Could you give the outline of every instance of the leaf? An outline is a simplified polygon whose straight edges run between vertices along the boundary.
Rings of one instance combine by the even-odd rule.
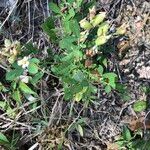
[[[70,28],[71,21],[69,20],[64,19],[63,23],[64,31],[68,34],[70,35],[71,33],[71,26]]]
[[[126,33],[127,29],[126,30],[127,26],[125,23],[123,24],[119,27],[118,26],[117,30],[115,34],[120,35],[122,35]]]
[[[81,82],[84,80],[84,73],[83,75],[82,71],[78,70],[73,76],[73,77],[76,81]]]
[[[50,10],[51,10],[56,13],[58,14],[62,14],[60,9],[55,3],[51,2],[50,4],[49,2],[49,6]]]
[[[6,104],[6,102],[4,101],[0,101],[0,107],[4,110],[5,110]]]
[[[36,98],[29,94],[25,94],[26,99],[30,101],[35,101],[36,99]]]
[[[87,87],[83,87],[83,88],[80,92],[76,93],[74,97],[75,101],[80,102],[78,101],[82,100],[84,94],[87,90],[88,88]]]
[[[15,101],[19,103],[21,103],[21,97],[19,89],[17,89],[17,90],[13,92],[12,96]]]
[[[106,35],[109,29],[109,24],[106,22],[105,22],[101,24],[98,29],[97,34],[99,36]]]
[[[45,22],[43,23],[41,27],[42,27],[43,31],[50,37],[53,42],[54,42],[58,39],[57,38],[56,34],[54,30],[55,29],[54,20],[52,17],[48,17],[50,18],[47,18]]]
[[[105,92],[108,93],[112,92],[111,91],[111,86],[107,85],[105,88]]]
[[[104,69],[100,64],[99,67],[97,69],[101,76],[103,73]]]
[[[95,40],[95,44],[98,46],[105,44],[111,36],[110,35],[106,36],[107,35],[103,36],[100,36]]]
[[[77,93],[76,93],[74,98],[75,100],[75,101],[79,102],[83,97],[83,93],[81,92]]]
[[[76,1],[78,8],[82,6],[81,5],[83,1],[84,0],[77,0],[77,3]]]
[[[73,8],[69,9],[68,13],[70,14],[66,17],[67,19],[68,20],[74,17],[75,16],[75,12]]]
[[[103,21],[106,16],[106,12],[101,12],[101,13],[95,16],[95,17],[91,22],[94,27],[98,25]]]
[[[77,129],[82,137],[83,137],[84,133],[83,132],[83,127],[82,129],[81,125],[78,124],[77,127]]]
[[[6,73],[6,80],[11,81],[15,80],[16,78],[20,76],[23,72],[23,69],[22,68],[20,69],[11,70],[11,71]]]
[[[9,140],[7,138],[4,134],[0,132],[0,144],[9,144]]]
[[[28,94],[35,94],[35,92],[31,89],[24,83],[23,82],[19,82],[19,87],[23,93]]]
[[[146,109],[147,106],[146,101],[138,101],[134,103],[133,107],[134,111],[139,112],[140,112]]]
[[[92,26],[90,22],[85,19],[87,18],[82,19],[79,23],[80,23],[80,27],[85,30],[89,30],[93,27]]]
[[[32,60],[31,58],[29,62],[32,62],[38,64],[40,63],[40,60],[36,58],[32,58]]]
[[[4,46],[6,47],[10,47],[12,43],[11,42],[9,39],[5,39],[4,42]]]
[[[37,84],[40,79],[41,79],[44,74],[43,72],[39,72],[36,74],[35,75],[31,80],[31,83],[35,85],[36,84]]]
[[[71,29],[74,35],[79,38],[80,36],[80,27],[76,19],[74,19],[72,20],[70,26],[71,24]]]
[[[123,127],[123,131],[122,136],[123,134],[123,139],[127,141],[130,141],[132,137],[129,129],[125,126]]]
[[[38,71],[38,66],[34,63],[30,62],[32,63],[29,63],[28,69],[29,73],[34,74],[36,74]]]
[[[114,73],[105,73],[104,75],[103,73],[103,78],[104,78],[108,79],[108,83],[111,87],[115,89],[116,87],[116,83],[115,82],[117,75]]]
[[[15,111],[9,106],[7,106],[7,108],[6,112],[9,117],[14,119],[14,118],[16,115]]]
[[[73,42],[74,42],[78,39],[76,37],[68,36],[64,38],[59,42],[59,44],[60,48],[65,49],[68,51],[72,51],[73,45],[74,47]]]
[[[37,54],[38,52],[38,48],[33,45],[34,44],[30,42],[24,45],[26,49],[25,51],[22,51],[22,54],[28,56],[26,55]]]

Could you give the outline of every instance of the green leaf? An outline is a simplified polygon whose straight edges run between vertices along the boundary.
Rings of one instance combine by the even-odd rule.
[[[77,41],[77,38],[76,37],[68,36],[64,38],[59,42],[59,44],[60,48],[65,49],[68,51],[72,51],[74,44],[73,46],[73,42]]]
[[[50,4],[49,2],[49,6],[50,10],[51,10],[56,13],[58,14],[62,14],[61,10],[60,9],[55,3],[51,2]]]
[[[9,117],[14,119],[14,118],[16,115],[15,111],[9,106],[7,106],[7,108],[6,112]]]
[[[122,136],[123,134],[123,139],[127,141],[130,141],[132,137],[129,129],[125,126],[123,127],[123,131]]]
[[[106,87],[105,85],[105,91],[106,93],[110,93],[111,91],[111,86],[107,85]]]
[[[31,89],[23,82],[19,82],[19,87],[23,93],[28,94],[35,94],[35,92]]]
[[[72,21],[64,19],[63,23],[64,31],[68,34],[70,35],[71,33],[70,22]]]
[[[39,72],[31,79],[31,83],[35,85],[36,84],[37,84],[40,79],[41,79],[44,74],[43,72]]]
[[[105,22],[101,24],[98,29],[97,34],[99,36],[106,35],[109,29],[109,24],[106,22]]]
[[[54,30],[55,29],[54,20],[52,17],[50,17],[47,19],[46,20],[42,25],[43,26],[41,26],[43,30],[50,38],[54,43],[57,39],[57,38],[56,34]]]
[[[16,89],[17,85],[17,83],[15,81],[11,83],[11,87],[12,89]]]
[[[20,69],[11,70],[11,71],[6,73],[6,80],[11,81],[15,80],[16,78],[20,76],[23,72],[23,69],[22,68]]]
[[[22,54],[28,56],[26,55],[37,54],[38,52],[38,48],[34,46],[32,42],[30,42],[24,45],[26,49],[25,51],[22,51]]]
[[[77,3],[76,1],[78,8],[82,6],[81,5],[83,1],[84,0],[77,0]]]
[[[19,103],[21,103],[21,97],[19,89],[17,89],[17,90],[13,92],[12,96],[15,101]]]
[[[110,81],[108,83],[111,87],[115,89],[116,87],[116,83],[115,82],[117,75],[114,73],[105,73],[104,75],[103,73],[103,78],[106,78]]]
[[[83,132],[83,127],[82,129],[81,125],[78,124],[77,127],[77,129],[82,137],[83,137],[84,133]]]
[[[36,64],[31,62],[28,67],[28,69],[29,73],[34,74],[36,74],[38,71],[38,66]]]
[[[134,103],[133,107],[134,111],[139,112],[140,112],[146,109],[147,106],[146,101],[138,101]]]
[[[84,75],[79,69],[73,76],[73,77],[76,81],[81,82],[84,80]]]
[[[75,16],[75,12],[73,8],[72,8],[70,9],[69,9],[68,13],[70,14],[66,17],[69,19],[73,18]]]
[[[71,24],[71,29],[74,35],[79,38],[80,36],[80,27],[76,19],[74,19],[72,20],[70,26]]]
[[[9,144],[9,140],[7,138],[4,134],[0,132],[0,144]]]
[[[100,64],[98,68],[99,69],[97,69],[101,76],[103,73],[104,69]]]
[[[97,46],[104,45],[108,40],[111,36],[107,35],[109,36],[103,35],[105,36],[99,36],[95,41],[95,43]]]
[[[0,101],[0,107],[4,110],[5,110],[6,104],[6,102],[4,101]]]
[[[105,12],[101,12],[101,13],[95,16],[95,17],[91,22],[94,27],[98,25],[103,21],[106,16],[106,13]]]
[[[31,62],[38,64],[40,63],[40,60],[36,58],[33,58],[28,61]]]

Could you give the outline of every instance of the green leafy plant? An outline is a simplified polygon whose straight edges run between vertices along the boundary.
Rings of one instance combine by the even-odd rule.
[[[119,146],[119,150],[149,150],[149,148],[150,144],[149,139],[145,139],[141,136],[143,136],[142,130],[139,130],[133,133],[131,133],[131,132],[125,125],[123,128],[122,135],[117,139],[115,143]]]
[[[32,57],[32,54],[35,54],[37,50],[30,44],[26,45],[26,49],[22,48],[20,44],[21,43],[17,41],[11,42],[10,40],[6,39],[5,40],[4,49],[3,47],[0,54],[1,60],[2,58],[1,64],[5,66],[5,68],[7,68],[6,76],[6,80],[10,85],[9,87],[5,88],[5,87],[1,82],[0,88],[1,86],[0,91],[7,94],[9,97],[9,101],[7,100],[0,100],[0,107],[3,111],[7,113],[8,116],[12,118],[15,117],[15,111],[13,110],[13,106],[11,105],[12,101],[15,101],[15,106],[20,106],[23,102],[26,99],[30,101],[36,100],[38,96],[37,97],[36,88],[37,90],[36,85],[42,77],[44,73],[45,72],[41,71],[39,63],[40,63],[39,59]]]
[[[100,83],[108,94],[111,90],[116,88],[116,83],[117,75],[113,72],[109,72],[107,68],[107,57],[105,57],[103,49],[104,47],[111,38],[118,33],[109,33],[110,25],[108,20],[106,20],[106,13],[102,12],[96,13],[96,9],[93,3],[89,3],[88,7],[81,7],[85,4],[83,0],[69,1],[63,2],[58,6],[54,3],[50,3],[50,9],[54,12],[55,16],[48,19],[42,26],[43,30],[49,35],[50,40],[55,42],[53,43],[60,47],[60,53],[54,56],[54,62],[51,69],[53,73],[59,77],[62,83],[66,100],[74,99],[76,101],[92,99],[92,95],[94,95],[97,91],[96,85]],[[61,22],[59,27],[55,27],[55,23],[58,19],[58,17]],[[85,12],[87,12],[87,17],[85,14],[81,15],[81,9],[85,9],[86,8]],[[82,16],[86,17],[83,20]]]
[[[14,134],[12,135],[12,139],[10,140],[2,133],[0,131],[0,145],[2,146],[7,150],[16,150],[17,149],[16,145],[20,137],[16,134]]]
[[[146,101],[145,101],[139,100],[141,101],[136,101],[133,106],[134,111],[139,112],[141,112],[147,108],[147,106]]]

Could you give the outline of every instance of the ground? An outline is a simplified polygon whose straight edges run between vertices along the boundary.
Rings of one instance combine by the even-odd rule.
[[[9,118],[1,111],[0,118],[0,130],[5,132],[9,137],[14,132],[20,134],[20,140],[16,142],[19,149],[25,149],[32,148],[44,150],[48,149],[50,144],[54,146],[53,150],[58,148],[55,147],[63,140],[63,149],[68,149],[72,150],[76,149],[117,150],[118,147],[113,148],[112,144],[122,132],[123,125],[126,125],[133,133],[139,129],[143,129],[143,138],[148,139],[148,134],[150,127],[150,122],[149,107],[145,110],[139,113],[135,112],[133,108],[134,101],[145,100],[149,104],[149,93],[142,90],[150,87],[150,8],[150,4],[148,0],[99,0],[97,6],[99,10],[107,11],[107,17],[117,25],[123,24],[124,23],[128,25],[126,35],[113,41],[115,52],[111,54],[109,61],[110,61],[110,68],[116,71],[119,78],[119,82],[126,86],[126,90],[119,94],[116,89],[110,94],[106,94],[99,86],[99,91],[97,95],[97,99],[91,104],[87,106],[81,103],[68,102],[63,100],[62,88],[58,79],[49,74],[45,74],[38,87],[39,93],[41,97],[40,105],[34,109],[29,110],[29,102],[24,103],[19,109],[20,110],[15,121]],[[2,28],[0,32],[0,46],[4,46],[4,39],[17,40],[24,44],[31,42],[42,52],[37,56],[42,59],[47,59],[47,47],[52,48],[55,54],[57,51],[57,47],[53,47],[53,45],[41,28],[41,25],[52,13],[48,6],[49,0],[25,0],[23,1],[18,1],[15,6],[1,1],[0,4],[0,25]],[[75,130],[70,129],[71,125],[77,122],[85,122],[83,126],[83,136]],[[0,66],[0,81],[3,82],[3,78],[5,75],[5,70]],[[0,98],[8,97],[5,95]],[[71,114],[71,109],[74,113]]]

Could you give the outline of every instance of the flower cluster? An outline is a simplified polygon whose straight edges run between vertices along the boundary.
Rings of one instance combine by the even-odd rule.
[[[23,59],[19,60],[18,61],[18,65],[22,67],[24,69],[26,69],[29,65],[29,57],[25,56]]]
[[[7,58],[8,62],[12,64],[16,60],[18,55],[20,51],[21,45],[20,47],[20,42],[18,41],[11,42],[10,40],[6,39],[5,38],[4,44],[4,48],[2,48],[2,50],[0,52],[1,57],[3,57]]]

